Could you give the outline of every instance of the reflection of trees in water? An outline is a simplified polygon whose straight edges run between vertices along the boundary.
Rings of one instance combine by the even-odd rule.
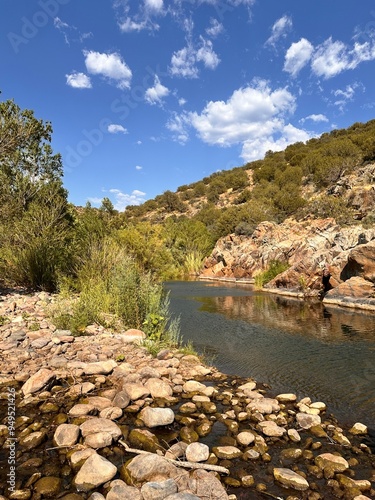
[[[375,318],[372,314],[334,307],[328,308],[318,301],[303,301],[270,294],[255,294],[247,296],[233,296],[203,297],[199,299],[202,304],[200,310],[207,312],[216,312],[224,314],[227,318],[261,324],[266,327],[286,330],[290,333],[296,333],[316,337],[321,340],[344,341],[356,339],[375,340]]]

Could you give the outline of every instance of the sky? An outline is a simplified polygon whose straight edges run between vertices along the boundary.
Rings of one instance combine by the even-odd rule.
[[[52,122],[54,151],[62,154],[64,168],[64,183],[72,203],[84,206],[88,200],[97,207],[105,196],[110,198],[116,209],[122,210],[128,205],[139,204],[167,190],[175,191],[178,186],[198,181],[216,171],[229,169],[263,157],[268,150],[278,151],[295,142],[308,140],[325,132],[373,119],[375,114],[375,5],[373,0],[304,0],[1,0],[0,8],[0,100],[13,99],[22,108],[34,110],[36,118]]]

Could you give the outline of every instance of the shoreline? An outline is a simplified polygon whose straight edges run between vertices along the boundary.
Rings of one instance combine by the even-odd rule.
[[[249,378],[241,379],[223,374],[213,367],[206,367],[197,357],[168,350],[153,358],[141,347],[125,341],[122,335],[99,329],[89,336],[74,337],[54,329],[42,312],[51,298],[48,294],[9,296],[6,303],[13,328],[1,327],[2,354],[8,361],[5,365],[9,374],[1,379],[1,389],[6,385],[14,387],[17,394],[18,413],[34,415],[32,423],[28,422],[18,428],[21,456],[40,455],[42,449],[62,446],[57,429],[79,432],[83,435],[72,446],[79,451],[96,448],[92,461],[99,460],[95,455],[104,456],[112,465],[117,438],[113,438],[112,445],[102,446],[107,438],[102,432],[85,435],[85,420],[93,425],[99,418],[116,433],[122,422],[128,428],[126,436],[122,430],[122,439],[135,448],[152,450],[152,458],[160,471],[161,464],[156,444],[166,438],[164,426],[172,436],[171,448],[179,443],[187,454],[186,447],[194,443],[200,444],[202,451],[209,441],[209,457],[203,462],[229,466],[230,474],[215,483],[213,473],[185,472],[185,487],[174,478],[175,470],[170,469],[163,481],[175,481],[179,496],[187,485],[210,483],[217,493],[213,498],[233,500],[243,494],[262,499],[264,494],[279,495],[284,492],[298,492],[298,498],[319,498],[313,493],[318,491],[321,499],[330,499],[333,491],[327,484],[325,465],[320,467],[318,457],[334,450],[349,464],[349,457],[357,457],[358,465],[348,465],[341,473],[335,472],[332,477],[337,479],[336,490],[348,490],[345,479],[338,480],[338,476],[363,475],[362,466],[375,468],[375,461],[363,439],[368,440],[367,434],[355,434],[342,429],[336,420],[327,415],[324,403],[313,402],[308,398],[298,401],[294,394],[270,396],[266,386]],[[88,499],[92,491],[114,493],[115,489],[134,488],[128,484],[129,465],[116,468],[112,486],[104,487],[108,480],[83,493],[71,491],[78,498]],[[70,467],[72,480],[79,483],[81,470],[73,467],[71,460],[58,449],[55,457],[65,456],[65,466]],[[46,486],[43,476],[27,488],[24,480],[20,488],[33,494]],[[173,413],[173,421],[153,426],[153,408],[165,418]],[[133,480],[141,485],[126,493],[135,496],[148,482],[134,476],[139,473],[131,469]],[[374,487],[371,481],[354,485],[364,495]],[[61,490],[63,480],[54,468],[52,476]],[[16,347],[16,338],[22,328],[28,331]],[[128,404],[118,403],[119,393],[128,395]],[[36,321],[43,327],[38,331],[27,328]],[[124,451],[117,452],[123,460],[133,458]],[[90,384],[94,387],[93,393],[81,391]],[[315,462],[315,466],[315,476],[308,467]],[[140,455],[130,462],[137,463],[143,459]],[[124,360],[119,360],[118,349],[122,350]],[[16,496],[12,498],[32,498],[24,491],[24,497]],[[278,476],[281,462],[281,469],[289,471]],[[41,382],[41,369],[47,378]],[[24,361],[17,359],[23,350]],[[80,393],[74,393],[74,387],[80,387]],[[214,429],[218,426],[223,430],[218,434]],[[34,377],[39,372],[39,385]],[[267,471],[271,466],[273,473],[269,476]],[[362,450],[354,453],[351,448]]]

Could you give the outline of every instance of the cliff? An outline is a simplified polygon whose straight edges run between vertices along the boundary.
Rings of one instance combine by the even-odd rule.
[[[375,308],[375,228],[365,228],[360,224],[342,228],[332,218],[307,220],[299,222],[289,218],[280,224],[265,221],[259,224],[251,236],[237,236],[232,234],[222,238],[218,241],[209,258],[206,259],[201,277],[232,278],[252,278],[269,267],[273,261],[288,263],[288,269],[277,276],[265,286],[270,290],[289,293],[299,293],[305,296],[321,296],[327,302],[365,308]]]

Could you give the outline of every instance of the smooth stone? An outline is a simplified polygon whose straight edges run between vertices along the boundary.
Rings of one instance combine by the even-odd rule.
[[[239,386],[238,389],[242,391],[253,391],[256,387],[256,382],[251,381],[249,382],[248,382]]]
[[[43,477],[37,481],[34,485],[34,490],[37,494],[41,495],[45,498],[55,498],[60,491],[62,486],[62,480],[57,477]]]
[[[74,417],[80,417],[92,414],[95,410],[95,406],[94,406],[90,404],[76,404],[68,412],[69,416]]]
[[[174,412],[169,408],[154,408],[149,406],[141,410],[139,414],[139,418],[145,423],[146,427],[150,428],[172,424],[175,418]]]
[[[241,431],[236,437],[237,442],[241,445],[244,446],[248,446],[252,443],[254,442],[255,438],[254,434],[252,432],[248,431]]]
[[[314,426],[320,425],[321,423],[321,417],[318,415],[312,415],[304,413],[299,413],[296,415],[296,419],[299,426],[303,429],[307,430]]]
[[[130,402],[130,398],[127,392],[123,391],[119,391],[116,395],[112,401],[112,405],[121,409],[125,409],[129,404]]]
[[[245,452],[242,457],[244,461],[252,460],[256,460],[260,457],[260,453],[258,451],[251,449]]]
[[[32,394],[40,390],[50,384],[55,378],[55,373],[45,368],[42,368],[28,379],[22,387],[22,391],[25,396]]]
[[[106,361],[102,361],[91,363],[87,363],[84,367],[84,373],[87,375],[107,375],[113,371],[113,369],[117,367],[117,363],[113,360],[108,360]]]
[[[181,441],[174,444],[169,448],[165,454],[165,458],[176,459],[183,457],[185,454],[188,444],[182,441]]]
[[[201,500],[201,498],[191,493],[185,492],[181,492],[168,496],[166,500]]]
[[[282,427],[279,427],[275,422],[271,421],[263,421],[265,422],[261,422],[258,424],[262,431],[266,436],[273,437],[279,437],[283,436],[284,433],[286,433],[286,429]]]
[[[144,386],[148,389],[150,393],[153,398],[166,398],[173,395],[173,390],[171,386],[166,382],[158,378],[150,378],[145,382]]]
[[[291,393],[286,393],[284,394],[280,394],[276,396],[276,398],[279,402],[283,403],[294,402],[297,400],[297,396],[295,394]]]
[[[127,343],[128,342],[140,342],[147,338],[146,334],[142,331],[138,329],[129,329],[124,332],[119,335],[119,336],[123,342]]]
[[[47,437],[46,432],[44,431],[36,431],[22,438],[20,438],[19,443],[24,449],[29,450],[33,449],[40,445]]]
[[[123,389],[128,395],[130,399],[130,400],[135,401],[139,399],[149,395],[150,391],[142,384],[138,383],[124,383],[123,385]]]
[[[361,423],[355,423],[351,428],[349,431],[351,434],[356,435],[362,435],[367,434],[368,430],[367,426]]]
[[[318,455],[315,459],[315,464],[322,470],[328,467],[332,469],[335,472],[343,472],[349,468],[349,464],[343,457],[329,453],[323,453],[325,454]]]
[[[237,458],[241,456],[242,454],[241,449],[240,451],[237,447],[231,446],[220,446],[216,447],[213,447],[212,451],[218,458],[223,459],[227,459],[229,460]]]
[[[189,380],[183,384],[183,391],[186,393],[190,393],[195,392],[204,393],[207,387],[203,384],[197,381],[193,380]]]
[[[288,435],[288,436],[292,442],[299,442],[301,441],[301,437],[297,430],[295,429],[288,429],[287,433]]]
[[[209,447],[206,445],[202,443],[198,442],[193,442],[188,445],[185,453],[187,461],[198,463],[196,462],[203,462],[208,460],[210,453]]]
[[[94,384],[90,382],[83,382],[85,383],[75,385],[71,387],[70,392],[74,394],[81,395],[85,395],[87,394],[96,388]]]
[[[120,480],[116,480],[111,483],[111,488],[106,497],[106,500],[122,500],[126,499],[137,500],[143,500],[140,492],[137,488],[128,485],[124,482]],[[117,483],[115,484],[112,486],[113,483]]]
[[[54,434],[54,443],[58,446],[65,446],[69,447],[77,443],[79,436],[80,431],[79,426],[72,424],[60,424],[57,428]]]
[[[274,412],[278,412],[280,409],[280,407],[277,400],[276,399],[268,398],[262,398],[264,399],[260,399],[254,400],[247,405],[247,410],[251,412],[258,412],[262,414],[270,414]]]
[[[87,398],[87,402],[99,411],[109,407],[113,405],[112,404],[111,400],[105,397],[99,396],[91,396]]]
[[[170,495],[174,495],[178,491],[178,487],[176,482],[172,478],[167,480],[158,482],[148,482],[144,484],[141,488],[141,493],[143,497],[143,500],[162,500],[170,497]]]
[[[91,456],[96,453],[95,450],[94,450],[90,448],[86,448],[72,453],[70,456],[70,461],[72,468],[76,468]]]
[[[132,429],[130,433],[128,438],[130,443],[133,447],[147,451],[151,453],[156,453],[156,451],[160,449],[159,441],[157,437],[149,431],[144,429]]]
[[[119,407],[112,406],[101,410],[101,411],[99,415],[100,418],[106,418],[104,419],[114,420],[118,419],[122,416],[123,412]]]
[[[276,480],[286,487],[295,489],[299,491],[303,491],[309,489],[309,484],[306,479],[301,476],[295,472],[289,469],[283,468],[274,468],[273,472],[275,480]]]
[[[123,466],[126,472],[133,481],[137,484],[155,480],[156,477],[158,480],[165,479],[169,479],[177,476],[181,471],[175,466],[163,458],[156,454],[149,454],[145,455],[139,455],[135,457],[129,462]]]
[[[78,491],[88,491],[101,485],[112,479],[117,474],[117,467],[103,457],[95,453],[88,458],[83,465],[74,479],[74,483]]]
[[[120,428],[112,421],[107,419],[99,418],[94,417],[94,418],[87,420],[82,424],[80,426],[81,433],[84,438],[90,434],[94,434],[100,432],[107,432],[111,435],[113,439],[119,438],[122,434]]]
[[[95,449],[103,448],[112,444],[112,435],[108,432],[100,432],[96,433],[90,434],[85,437],[84,442],[85,445]]]

